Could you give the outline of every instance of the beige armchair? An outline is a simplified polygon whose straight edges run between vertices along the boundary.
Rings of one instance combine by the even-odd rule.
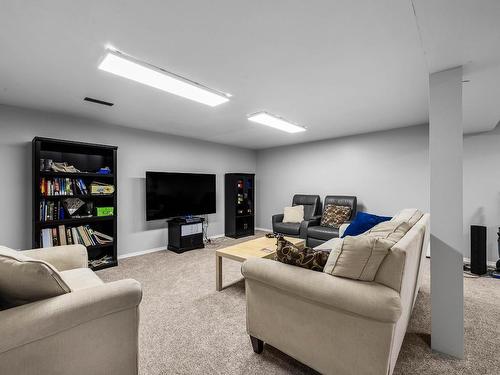
[[[87,268],[87,251],[82,245],[72,245],[24,251],[22,254],[31,258],[44,261],[56,268],[59,274],[72,291],[57,296],[10,308],[0,311],[0,374],[32,375],[37,374],[64,374],[81,375],[85,374],[132,375],[138,373],[138,338],[139,306],[142,296],[141,286],[136,280],[128,279],[104,284],[96,274]]]

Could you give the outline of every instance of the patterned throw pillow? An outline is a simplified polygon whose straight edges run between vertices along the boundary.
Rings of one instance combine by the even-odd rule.
[[[347,206],[341,206],[329,204],[325,208],[321,220],[321,226],[333,227],[334,228],[339,228],[341,224],[349,220],[351,213],[351,208]]]
[[[277,239],[277,251],[274,260],[287,264],[293,265],[312,270],[322,272],[331,251],[326,250],[317,250],[310,248],[299,248],[290,242],[286,240],[281,236]]]

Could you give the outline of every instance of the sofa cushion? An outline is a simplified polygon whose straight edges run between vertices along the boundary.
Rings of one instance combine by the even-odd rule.
[[[282,237],[279,237],[277,241],[277,250],[275,256],[275,260],[279,262],[305,268],[316,271],[322,272],[330,253],[329,251],[317,250],[310,248],[300,248],[296,246]]]
[[[284,212],[283,223],[301,223],[304,219],[304,206],[302,205],[296,205],[298,206],[286,207],[284,208]]]
[[[343,206],[328,204],[325,208],[322,215],[321,220],[321,226],[331,227],[339,229],[340,225],[349,220],[351,213],[351,208],[347,206]]]
[[[375,282],[361,282],[345,278],[336,277],[320,272],[312,272],[306,269],[291,266],[261,258],[250,258],[242,264],[242,273],[245,279],[255,280],[262,283],[299,297],[307,301],[315,301],[326,307],[330,306],[336,309],[362,316],[374,321],[391,322],[397,322],[401,315],[401,298],[397,291]],[[325,331],[329,328],[325,326]]]
[[[350,224],[350,222],[346,222],[346,223],[341,224],[339,228],[339,237],[343,237],[345,231],[348,227]]]
[[[320,226],[313,226],[308,228],[308,237],[310,237],[323,240],[329,240],[333,238],[338,237],[339,233],[339,229],[337,228],[328,227]]]
[[[390,220],[392,217],[387,217],[370,214],[363,212],[358,212],[355,218],[352,222],[346,229],[343,234],[343,237],[350,236],[356,236],[365,232],[381,222]]]
[[[420,267],[421,256],[425,256],[425,250],[422,250],[423,243],[425,242],[426,231],[429,231],[429,215],[426,214],[392,247],[379,268],[374,281],[389,287],[399,292],[401,290],[403,279],[403,275],[408,272],[412,273],[416,264]],[[411,277],[406,279],[411,280]]]
[[[300,227],[300,223],[290,223],[276,222],[278,223],[274,223],[274,231],[280,233],[290,235],[299,235]]]
[[[331,251],[334,247],[338,246],[338,243],[343,241],[343,239],[337,237],[329,240],[315,247],[313,247],[317,250],[327,250]]]
[[[363,234],[373,237],[386,239],[390,241],[394,244],[400,240],[411,228],[408,222],[402,221],[390,221],[386,221],[378,224]]]
[[[71,290],[54,267],[48,263],[25,256],[19,251],[0,246],[0,296],[2,305],[1,308],[9,308],[53,297],[70,292]]]
[[[61,276],[66,283],[71,289],[73,291],[84,289],[91,287],[98,286],[104,284],[102,280],[89,268],[78,268],[75,269],[64,271],[60,273]]]
[[[365,281],[373,281],[382,262],[388,253],[390,248],[394,245],[394,242],[381,238],[363,235],[358,236],[352,236],[346,237],[339,241],[335,242],[327,262],[324,268],[324,272],[329,273],[336,276]]]
[[[415,208],[408,208],[400,211],[390,220],[393,221],[404,221],[406,222],[412,227],[422,218],[423,214],[421,211]]]

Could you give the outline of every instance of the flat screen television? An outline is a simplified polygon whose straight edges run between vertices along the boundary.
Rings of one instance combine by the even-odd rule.
[[[184,173],[156,172],[146,171],[146,221],[182,216],[207,214],[216,213],[216,178],[215,174],[200,174]]]

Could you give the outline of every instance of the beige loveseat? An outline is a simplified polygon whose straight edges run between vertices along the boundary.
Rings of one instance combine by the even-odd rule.
[[[422,263],[429,241],[429,214],[421,217],[402,238],[392,247],[382,263],[373,282],[361,281],[338,277],[265,259],[251,259],[242,264],[242,272],[245,278],[247,306],[247,330],[256,353],[262,351],[263,342],[268,343],[321,373],[341,375],[346,374],[392,374],[404,337],[419,287],[419,280]],[[329,247],[327,242],[322,247]]]
[[[86,374],[99,375],[133,375],[138,373],[138,339],[139,305],[142,296],[141,287],[137,281],[129,279],[104,284],[94,272],[87,268],[87,250],[81,245],[74,245],[24,251],[12,256],[12,250],[0,247],[0,261],[4,276],[0,280],[5,285],[0,285],[0,290],[18,292],[22,290],[25,297],[33,282],[23,284],[23,280],[17,280],[17,291],[15,284],[9,285],[11,279],[20,274],[19,268],[12,273],[12,278],[5,278],[5,273],[11,272],[8,268],[23,267],[31,279],[41,273],[61,279],[65,287],[70,287],[56,296],[18,305],[0,311],[0,374],[25,375],[82,375]],[[47,293],[47,288],[38,288],[32,295]],[[42,269],[32,272],[37,263],[42,265]],[[21,263],[27,259],[28,269]]]

